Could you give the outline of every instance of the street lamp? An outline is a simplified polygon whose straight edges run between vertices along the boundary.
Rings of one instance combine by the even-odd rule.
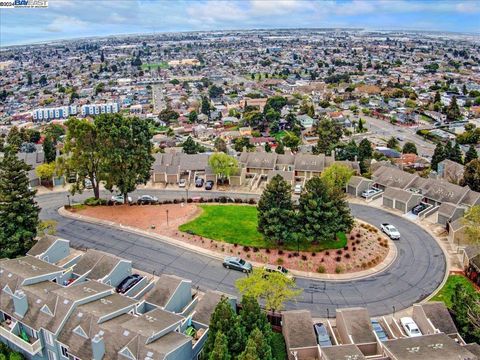
[[[168,215],[169,211],[167,208],[166,213],[167,226],[169,226],[169,220]]]
[[[68,204],[69,207],[71,207],[70,196],[70,194],[67,194]]]

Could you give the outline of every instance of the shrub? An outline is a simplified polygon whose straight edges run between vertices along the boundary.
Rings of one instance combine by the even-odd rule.
[[[321,258],[321,262],[324,262],[325,259],[323,258]]]
[[[282,265],[284,262],[283,258],[277,258],[276,262],[278,265]]]
[[[191,203],[194,201],[190,198],[188,198],[187,201],[187,203]]]
[[[325,255],[329,256],[327,255],[330,255],[329,251],[327,251],[326,250]]]
[[[288,255],[288,258],[291,258],[292,256],[292,254],[290,252]]]
[[[342,250],[340,249],[335,252],[339,255],[342,255]]]
[[[358,238],[355,242],[356,244],[360,244],[360,240]]]
[[[248,246],[244,246],[243,249],[244,251],[249,252],[250,251],[250,247]]]
[[[342,256],[338,256],[334,259],[338,262],[340,262],[342,258],[340,257]]]
[[[311,254],[312,257],[315,257],[316,255],[315,251],[314,253],[313,251]]]
[[[343,248],[346,252],[348,249],[349,249],[348,245]]]
[[[271,253],[270,249],[267,248],[265,251],[268,255],[269,254]]]
[[[246,257],[249,258],[251,257],[250,254],[247,254]]]
[[[174,204],[177,204],[178,202],[177,198],[176,200],[175,198],[173,201]]]
[[[239,245],[236,243],[234,243],[233,246],[236,247]]]
[[[252,205],[256,204],[256,200],[252,198],[250,199],[249,199],[248,203]]]
[[[352,247],[352,251],[356,251],[356,247],[354,247],[356,246]]]
[[[253,252],[255,252],[255,253],[259,251],[260,250],[256,247],[253,247]]]
[[[317,269],[317,272],[320,273],[325,273],[326,269],[325,266],[321,265],[319,265]]]
[[[85,205],[92,206],[105,205],[107,204],[107,200],[99,198],[100,199],[96,199],[95,197],[88,197],[84,202]]]
[[[283,255],[284,253],[285,252],[281,249],[278,250],[278,255]]]
[[[299,253],[298,252],[294,252],[293,255],[294,257],[298,257],[299,255]]]
[[[304,262],[305,261],[307,260],[307,256],[306,255],[302,255],[301,258]]]
[[[339,274],[343,272],[344,270],[342,266],[341,265],[337,265],[335,269],[335,273]]]
[[[348,259],[352,256],[348,253],[343,256],[346,256],[344,257]]]
[[[356,235],[357,238],[360,238],[361,236],[360,232],[359,234],[358,232]]]

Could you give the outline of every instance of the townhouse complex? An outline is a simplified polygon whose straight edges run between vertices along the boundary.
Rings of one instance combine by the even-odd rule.
[[[150,274],[143,274],[141,280],[124,293],[116,293],[115,288],[134,271],[131,262],[91,248],[84,253],[70,249],[69,241],[49,236],[39,240],[25,257],[0,260],[0,340],[29,359],[47,360],[106,359],[159,359],[184,360],[197,359],[206,339],[210,317],[222,294],[214,291],[200,293],[192,288],[191,281],[176,276],[163,274],[157,277]],[[232,307],[237,302],[231,297]]]

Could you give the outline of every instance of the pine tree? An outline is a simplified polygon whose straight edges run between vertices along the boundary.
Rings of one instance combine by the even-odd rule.
[[[258,206],[258,231],[264,235],[267,240],[272,241],[278,244],[291,240],[292,229],[295,225],[295,214],[293,210],[293,205],[291,199],[291,186],[279,175],[275,175],[268,184],[259,201]]]
[[[226,336],[228,345],[228,351],[231,357],[235,357],[241,352],[245,345],[245,338],[243,329],[240,323],[239,317],[235,313],[227,298],[223,297],[215,308],[210,320],[209,335],[204,347],[204,351],[207,356],[213,351],[216,335],[218,332],[222,332]]]
[[[324,180],[318,177],[314,177],[307,181],[305,188],[300,197],[299,204],[298,222],[302,224],[301,231],[304,238],[308,241],[313,243],[334,240],[338,232],[348,233],[351,229],[353,225],[353,218],[351,214],[343,192],[336,189],[329,189]]]
[[[46,163],[50,163],[56,160],[56,150],[53,142],[50,136],[46,136],[44,140],[43,145],[44,159]]]
[[[267,338],[271,336],[271,327],[267,319],[265,312],[262,311],[258,302],[253,296],[244,295],[241,302],[240,321],[242,325],[245,329],[245,333],[249,334],[255,329],[259,329]]]
[[[257,350],[255,341],[251,338],[249,338],[249,339],[246,346],[244,351],[239,355],[238,360],[262,360],[257,354]]]
[[[35,192],[29,188],[28,172],[31,168],[25,162],[17,158],[15,148],[7,147],[4,157],[0,163],[0,257],[6,257],[10,258],[25,254],[31,247],[37,230],[39,210],[34,198]]]
[[[469,149],[468,150],[465,155],[465,164],[467,164],[471,161],[477,159],[478,159],[478,154],[476,150],[474,145],[470,145]]]
[[[458,120],[461,116],[460,110],[457,103],[457,99],[456,96],[453,96],[446,110],[447,119],[451,121],[453,121]]]
[[[462,152],[458,143],[456,143],[454,147],[453,147],[449,157],[447,157],[451,160],[460,164],[463,164],[463,161],[462,156],[463,158]]]
[[[402,153],[405,154],[417,154],[417,150],[416,145],[412,142],[406,142],[403,147],[402,149]]]
[[[438,163],[446,159],[446,154],[445,149],[441,143],[438,143],[435,148],[434,153],[432,157],[431,164],[431,169],[435,171],[439,170],[438,169]]]
[[[256,352],[259,359],[264,360],[273,360],[272,351],[269,341],[259,329],[255,328],[250,334],[249,338],[247,342],[247,348],[248,346],[248,341],[252,340],[255,344],[256,348]]]
[[[279,142],[275,149],[275,153],[279,154],[283,154],[285,153],[284,146],[282,142]]]
[[[465,167],[464,176],[462,181],[463,185],[467,185],[474,191],[480,192],[480,161],[479,159],[475,159],[468,163]]]
[[[358,147],[359,160],[362,161],[366,159],[371,159],[373,154],[371,143],[367,138],[364,138],[360,143]]]
[[[11,148],[12,150],[17,151],[19,150],[22,143],[23,142],[22,137],[18,128],[19,127],[13,126],[9,132],[7,136],[6,140],[8,144]]]
[[[231,358],[228,352],[228,347],[227,338],[221,331],[217,332],[217,333],[215,337],[214,345],[213,349],[208,358],[208,360],[230,360]]]

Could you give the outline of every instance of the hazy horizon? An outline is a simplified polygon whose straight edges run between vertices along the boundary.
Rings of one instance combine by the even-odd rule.
[[[343,28],[361,28],[371,31],[421,31],[467,33],[479,33],[480,1],[474,0],[455,1],[451,0],[434,1],[386,0],[346,0],[328,1],[292,0],[196,1],[118,0],[114,1],[102,0],[49,0],[49,8],[17,9],[1,9],[0,35],[0,46],[4,47],[83,38],[180,32],[205,31],[228,31],[292,29]]]

